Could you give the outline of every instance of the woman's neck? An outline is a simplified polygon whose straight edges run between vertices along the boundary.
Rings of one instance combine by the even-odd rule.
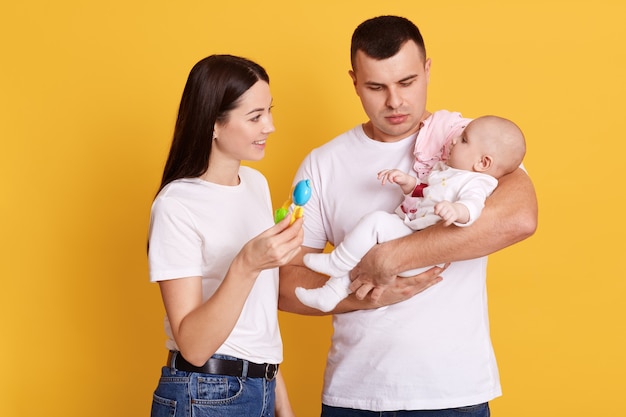
[[[210,160],[209,165],[207,170],[200,178],[206,181],[220,185],[231,186],[239,185],[240,181],[239,176],[240,161],[230,161]]]

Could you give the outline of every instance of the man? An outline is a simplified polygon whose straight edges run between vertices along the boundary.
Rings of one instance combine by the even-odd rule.
[[[536,199],[531,180],[519,169],[501,179],[479,219],[471,227],[444,226],[440,223],[406,237],[377,245],[364,257],[351,274],[358,292],[340,303],[333,313],[334,332],[325,374],[322,416],[379,416],[380,412],[402,410],[402,416],[451,416],[458,412],[465,416],[489,416],[488,402],[501,394],[497,367],[490,340],[486,295],[486,255],[526,238],[535,232],[537,214]],[[391,167],[410,172],[414,158],[412,154],[415,143],[441,143],[441,137],[468,119],[436,121],[426,109],[426,95],[431,63],[427,57],[422,37],[415,25],[407,19],[393,16],[380,16],[364,22],[354,31],[351,48],[352,68],[350,75],[369,121],[352,129],[310,153],[299,168],[295,181],[310,178],[313,190],[305,216],[305,239],[301,255],[281,270],[280,309],[303,314],[320,314],[299,304],[294,294],[295,287],[318,288],[327,278],[304,268],[302,261],[303,254],[322,251],[327,242],[338,245],[363,215],[376,210],[393,211],[403,198],[396,187],[382,187],[375,176],[378,171]],[[408,270],[450,262],[448,269],[435,267],[415,277],[396,278],[397,274]],[[386,286],[386,290],[373,293],[374,298],[364,296],[373,288]]]

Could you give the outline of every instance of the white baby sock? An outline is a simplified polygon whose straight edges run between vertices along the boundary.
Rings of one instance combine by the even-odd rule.
[[[303,304],[321,311],[326,312],[330,311],[335,308],[337,304],[348,296],[352,292],[349,290],[350,280],[347,274],[345,275],[332,277],[327,281],[325,285],[319,288],[311,289],[307,289],[300,287],[298,287],[294,290],[297,297]]]
[[[344,251],[340,245],[330,253],[316,253],[306,254],[303,260],[306,266],[315,271],[332,277],[344,275],[353,269],[359,261]]]

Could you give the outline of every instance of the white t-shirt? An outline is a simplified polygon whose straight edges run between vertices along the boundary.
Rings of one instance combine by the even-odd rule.
[[[326,366],[322,403],[332,406],[375,411],[438,409],[466,406],[485,402],[501,395],[498,371],[489,334],[486,285],[486,257],[473,260],[453,263],[444,273],[442,282],[406,301],[378,309],[339,314],[333,317],[334,332]],[[327,241],[338,245],[363,215],[378,210],[393,212],[403,198],[401,190],[393,186],[382,186],[375,176],[378,171],[388,168],[396,168],[413,173],[415,135],[394,143],[384,143],[372,140],[365,135],[360,125],[309,153],[300,167],[293,182],[306,178],[311,179],[312,195],[306,207],[304,246],[322,249]],[[418,140],[423,140],[427,133],[436,130],[422,128]]]
[[[153,203],[150,228],[149,251],[150,278],[152,282],[194,276],[202,276],[203,300],[208,299],[216,290],[222,281],[234,257],[248,241],[273,225],[272,207],[267,181],[260,172],[242,165],[239,172],[240,184],[236,186],[225,186],[207,182],[197,178],[180,179],[168,184],[159,194]],[[254,284],[234,329],[216,353],[229,355],[259,363],[280,363],[282,359],[282,344],[277,317],[278,287],[278,268],[262,271]],[[166,348],[178,351],[166,316],[165,327],[168,338]]]

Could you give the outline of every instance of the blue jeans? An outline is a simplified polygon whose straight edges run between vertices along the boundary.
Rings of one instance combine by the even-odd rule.
[[[151,417],[207,417],[238,416],[273,417],[275,405],[275,380],[269,381],[264,378],[246,378],[181,371],[170,367],[163,367],[159,383],[153,395]]]
[[[488,402],[476,405],[457,408],[437,410],[401,411],[377,412],[344,408],[333,407],[322,404],[322,417],[490,417],[490,412]]]

